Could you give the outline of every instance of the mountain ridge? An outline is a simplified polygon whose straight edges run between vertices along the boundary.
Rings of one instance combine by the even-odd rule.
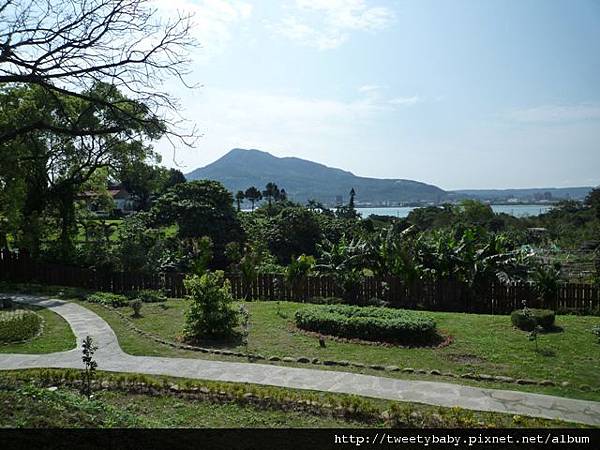
[[[233,149],[215,162],[186,174],[186,179],[213,179],[221,182],[233,192],[255,186],[262,189],[266,183],[272,182],[285,189],[290,199],[295,201],[304,202],[310,199],[315,199],[327,204],[333,204],[347,201],[350,190],[354,188],[357,193],[357,202],[377,204],[387,202],[396,204],[403,202],[440,202],[447,196],[446,192],[436,186],[411,180],[399,179],[382,179],[356,176],[351,172],[296,157],[276,157],[266,152],[254,149]]]
[[[285,189],[290,199],[303,203],[310,199],[314,199],[330,205],[347,202],[350,190],[354,188],[357,194],[357,204],[382,206],[387,205],[392,206],[409,203],[440,203],[470,198],[486,201],[499,202],[515,200],[522,202],[554,201],[562,199],[582,200],[593,187],[499,189],[476,189],[444,190],[434,185],[406,179],[361,177],[352,172],[296,157],[277,157],[261,150],[235,148],[212,163],[192,171],[185,175],[188,180],[203,179],[211,179],[223,183],[231,192],[244,191],[251,185],[261,189],[270,181]]]

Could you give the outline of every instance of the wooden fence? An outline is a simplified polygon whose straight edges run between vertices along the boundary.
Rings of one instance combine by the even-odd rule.
[[[510,284],[492,283],[479,287],[476,291],[470,290],[462,283],[450,280],[420,281],[410,286],[395,277],[381,280],[369,279],[362,284],[359,290],[359,298],[364,301],[374,298],[383,299],[394,307],[440,311],[506,314],[522,306],[522,301],[526,300],[529,307],[547,307],[560,311],[568,311],[597,314],[600,309],[600,288],[590,284],[565,283],[561,286],[552,304],[546,305],[541,304],[530,284]],[[0,280],[7,281],[59,285],[118,293],[122,293],[144,289],[164,289],[171,297],[183,297],[186,293],[183,281],[186,275],[179,273],[143,274],[119,272],[111,273],[63,265],[38,262],[28,257],[26,253],[1,250],[0,255]],[[245,284],[239,276],[228,275],[234,297],[252,300],[288,300],[303,301],[319,297],[339,297],[342,291],[330,277],[311,277],[293,290],[285,284],[280,275],[258,275],[251,283]]]

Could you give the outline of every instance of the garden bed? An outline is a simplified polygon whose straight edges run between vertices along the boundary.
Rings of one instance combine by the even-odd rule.
[[[373,342],[385,342],[406,345],[430,345],[438,343],[443,340],[437,332],[435,321],[430,317],[419,312],[379,307],[363,307],[344,305],[314,305],[301,309],[295,313],[295,323],[300,329],[343,338],[358,339]]]

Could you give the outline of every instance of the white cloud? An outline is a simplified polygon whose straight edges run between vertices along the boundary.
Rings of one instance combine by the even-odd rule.
[[[193,117],[204,135],[199,141],[196,151],[181,150],[177,154],[177,160],[190,168],[201,166],[218,157],[231,148],[240,147],[279,151],[284,154],[310,157],[315,160],[314,153],[335,157],[338,150],[340,159],[350,146],[364,146],[366,135],[371,135],[381,118],[401,107],[390,103],[389,99],[363,89],[354,99],[344,100],[304,97],[287,94],[258,91],[235,90],[206,87],[189,94],[183,101],[187,116]],[[172,150],[168,145],[158,145],[167,162],[171,158]]]
[[[514,121],[526,123],[566,123],[600,119],[600,105],[588,104],[577,104],[575,105],[547,105],[524,109],[520,109],[512,111],[508,114],[508,118]]]
[[[198,55],[199,58],[208,58],[223,51],[226,45],[233,37],[232,29],[240,23],[251,17],[253,8],[251,4],[243,1],[233,0],[154,0],[153,5],[161,16],[167,18],[175,16],[179,13],[193,15],[191,32],[202,47]]]
[[[393,13],[389,8],[378,6],[368,6],[366,0],[296,0],[288,16],[284,17],[281,21],[272,27],[275,32],[293,41],[322,50],[335,49],[348,40],[351,32],[364,31],[375,31],[383,29],[389,26],[395,17]]]
[[[415,96],[407,97],[396,97],[389,100],[388,103],[392,105],[405,106],[410,106],[414,105],[423,101],[423,99],[416,95]]]

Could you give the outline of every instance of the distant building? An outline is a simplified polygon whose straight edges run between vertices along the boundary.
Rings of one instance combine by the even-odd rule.
[[[94,200],[99,197],[99,193],[92,191],[83,192],[80,196],[86,203],[89,210],[99,216],[108,216],[115,212],[122,215],[127,215],[133,213],[136,209],[136,202],[133,196],[120,184],[118,185],[110,185],[107,190],[114,203],[113,211],[103,211]]]

